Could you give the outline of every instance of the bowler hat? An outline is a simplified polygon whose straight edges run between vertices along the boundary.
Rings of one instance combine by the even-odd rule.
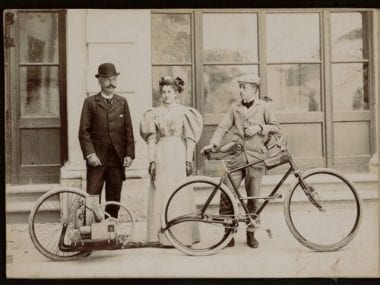
[[[250,83],[259,85],[260,81],[259,77],[253,74],[246,74],[241,76],[237,79],[238,84],[239,83]]]
[[[104,63],[100,65],[99,65],[98,69],[98,73],[94,76],[97,78],[102,77],[108,77],[118,75],[121,73],[116,72],[116,69],[114,64],[112,63]]]

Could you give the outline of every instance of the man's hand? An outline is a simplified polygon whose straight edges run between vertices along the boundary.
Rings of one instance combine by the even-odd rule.
[[[256,134],[262,131],[262,127],[259,125],[255,125],[251,126],[245,126],[244,129],[245,135],[250,137],[255,135]]]
[[[133,161],[133,159],[131,157],[127,156],[124,158],[124,162],[123,166],[128,167],[130,167]]]
[[[101,161],[100,160],[97,156],[96,154],[93,154],[91,155],[87,158],[89,165],[93,167],[97,167],[97,166],[101,165]]]
[[[156,176],[156,163],[155,161],[151,161],[149,165],[149,167],[148,171],[152,178],[154,179]]]
[[[189,161],[186,161],[186,175],[189,176],[193,173],[193,162]]]
[[[209,153],[211,151],[216,151],[216,146],[214,144],[210,144],[205,146],[201,149],[200,153],[203,155],[207,155],[207,153]]]

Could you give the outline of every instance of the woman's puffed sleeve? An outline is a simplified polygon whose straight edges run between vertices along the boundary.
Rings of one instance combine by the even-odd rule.
[[[194,154],[195,145],[200,139],[202,133],[203,125],[203,119],[201,115],[196,109],[192,108],[186,108],[186,110],[184,114],[185,115],[184,124],[184,135],[186,143],[186,161],[192,161],[193,159],[193,152]]]
[[[156,129],[154,119],[154,111],[155,110],[151,109],[147,111],[146,111],[141,120],[140,125],[140,134],[143,139],[147,142],[151,136],[156,134]]]
[[[157,135],[156,134],[156,129],[155,120],[154,109],[151,109],[147,111],[146,112],[141,120],[140,125],[140,134],[141,136],[147,144],[148,146],[148,154],[150,162],[155,160],[155,147]]]
[[[203,119],[199,111],[193,108],[187,107],[185,113],[184,112],[185,117],[184,124],[184,135],[185,139],[189,139],[194,141],[195,143],[199,141],[202,133],[203,125]]]

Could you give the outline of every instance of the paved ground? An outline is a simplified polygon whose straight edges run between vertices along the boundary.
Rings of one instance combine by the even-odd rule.
[[[364,202],[364,214],[360,230],[354,240],[343,249],[337,252],[327,253],[314,252],[306,248],[296,241],[287,228],[282,209],[279,205],[266,209],[262,217],[263,223],[270,227],[274,235],[270,240],[264,231],[259,231],[257,235],[261,246],[257,249],[251,249],[245,243],[245,235],[244,226],[239,228],[236,238],[237,243],[235,247],[225,249],[212,256],[198,257],[187,256],[174,249],[161,249],[149,248],[94,252],[87,258],[75,261],[65,262],[53,262],[41,256],[33,246],[29,238],[26,225],[14,224],[7,226],[7,260],[6,269],[8,278],[68,278],[73,277],[86,278],[149,277],[286,277],[379,277],[379,219],[378,202]],[[139,222],[136,239],[141,241],[144,236],[144,224]]]

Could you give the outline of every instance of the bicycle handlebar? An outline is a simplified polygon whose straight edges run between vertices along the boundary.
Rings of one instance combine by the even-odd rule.
[[[244,146],[237,142],[229,142],[225,144],[214,150],[205,151],[203,154],[206,158],[206,159],[210,160],[212,159],[219,160],[223,159],[223,158],[236,153],[244,151]],[[287,149],[286,143],[285,139],[282,134],[278,133],[273,133],[270,138],[274,138],[275,142],[269,145],[265,145],[268,150],[275,148],[273,147],[277,147],[282,151]]]

